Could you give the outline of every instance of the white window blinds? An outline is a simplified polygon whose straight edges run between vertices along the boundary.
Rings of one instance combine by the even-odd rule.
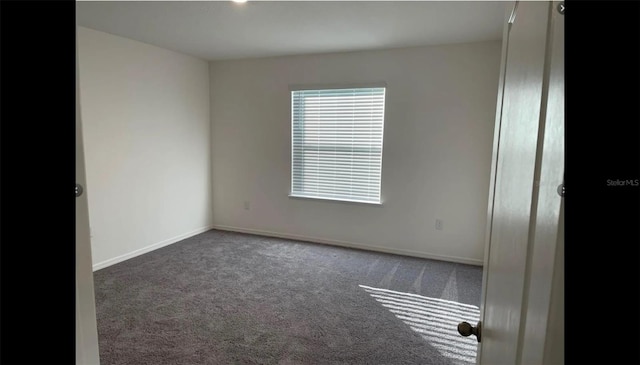
[[[374,203],[380,203],[385,91],[384,87],[360,88],[292,91],[292,165],[291,196]]]

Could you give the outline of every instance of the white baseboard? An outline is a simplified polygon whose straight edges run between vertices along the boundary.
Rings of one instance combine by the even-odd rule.
[[[207,231],[213,229],[213,226],[206,226],[189,232],[184,234],[173,237],[150,245],[140,249],[135,250],[129,253],[94,264],[93,268],[93,272],[135,257],[174,243],[190,237]]]
[[[289,239],[325,244],[344,247],[360,249],[394,254],[452,262],[479,266],[483,266],[483,260],[472,259],[460,257],[432,254],[410,250],[398,249],[370,245],[351,242],[327,239],[294,234],[267,231],[214,224],[212,227],[214,229],[252,234]]]

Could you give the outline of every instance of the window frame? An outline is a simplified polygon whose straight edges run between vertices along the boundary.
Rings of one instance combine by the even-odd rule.
[[[383,196],[383,166],[384,134],[386,118],[387,95],[388,89],[386,82],[375,82],[371,83],[358,83],[336,84],[293,84],[289,85],[289,158],[289,187],[288,198],[297,199],[334,202],[349,204],[363,204],[369,206],[382,206],[384,201]],[[293,138],[294,129],[293,112],[293,91],[316,90],[345,89],[357,89],[359,88],[385,88],[384,99],[381,140],[380,149],[380,179],[379,183],[380,189],[378,202],[344,198],[322,197],[298,195],[293,193],[293,165],[294,161]]]

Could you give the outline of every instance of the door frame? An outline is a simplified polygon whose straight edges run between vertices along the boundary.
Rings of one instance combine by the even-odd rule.
[[[551,344],[548,337],[558,340],[564,336],[563,315],[563,296],[556,295],[563,292],[564,265],[562,261],[564,244],[564,214],[562,198],[558,192],[558,185],[563,184],[564,166],[564,17],[555,10],[559,1],[549,1],[549,14],[546,38],[542,98],[536,155],[532,203],[523,290],[523,297],[517,347],[517,363],[526,364],[561,360],[565,345]],[[481,296],[481,315],[483,320],[487,303],[486,288],[489,272],[489,260],[491,253],[491,240],[498,159],[500,151],[500,138],[506,69],[508,64],[508,41],[510,24],[515,18],[518,1],[509,1],[505,6],[502,51],[496,112],[486,227],[484,265]],[[482,365],[482,344],[479,343],[476,362]],[[483,328],[485,339],[492,329]],[[550,322],[550,313],[555,319]]]
[[[89,231],[89,218],[84,154],[79,83],[79,74],[77,44],[76,42],[76,155],[76,184],[80,184],[84,190],[80,196],[76,196],[76,215],[75,219],[76,225],[75,277],[76,293],[76,332],[75,336],[76,344],[76,365],[99,365],[99,354],[96,313],[90,236]]]

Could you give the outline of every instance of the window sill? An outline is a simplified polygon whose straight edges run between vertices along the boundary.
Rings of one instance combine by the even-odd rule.
[[[340,203],[353,204],[373,206],[378,207],[382,207],[382,202],[375,202],[356,200],[339,199],[335,198],[316,197],[310,196],[289,194],[288,196],[289,198],[298,199],[322,201],[335,202]]]

